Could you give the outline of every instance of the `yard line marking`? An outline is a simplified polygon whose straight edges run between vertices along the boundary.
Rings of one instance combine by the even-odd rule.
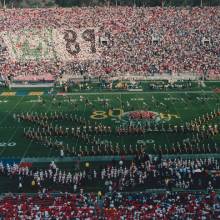
[[[123,105],[122,100],[122,92],[119,92],[119,99],[118,97],[120,104],[120,108],[123,109],[123,107],[122,103]],[[121,140],[121,145],[125,144],[124,143],[124,138],[122,134],[120,138]],[[117,141],[116,144],[118,143]]]
[[[79,138],[79,136],[76,140],[76,145],[73,147],[77,148],[76,147],[78,148],[77,143],[78,145]],[[85,117],[86,104],[85,106],[84,104],[83,117]],[[84,148],[86,146],[85,144]],[[74,137],[74,139],[75,139],[75,138]]]
[[[50,102],[50,104],[47,109],[47,113],[49,113],[49,111],[52,107],[52,102]],[[52,149],[51,147],[48,153],[48,157],[50,157],[52,150]]]
[[[29,150],[30,147],[32,143],[32,141],[30,141],[25,150],[24,154],[22,155],[21,159],[22,161],[25,157],[25,156]]]
[[[9,141],[14,137],[19,127],[22,128],[22,126],[16,126],[16,127],[15,131],[13,133],[9,139]],[[24,98],[24,96],[20,99],[19,103],[18,101],[17,103],[13,109],[13,110],[16,109],[17,105],[21,103]],[[1,156],[3,154],[6,149],[6,146],[1,153]],[[30,111],[34,106],[34,105],[33,103],[30,107]],[[15,127],[7,127],[11,129],[15,128]],[[7,114],[9,114],[13,111],[11,111]]]
[[[5,117],[3,117],[3,118],[0,122],[0,126],[6,118],[12,113],[21,102],[24,98],[23,96],[10,111],[9,110]]]
[[[20,102],[21,104],[21,102],[23,98],[23,96],[20,101],[18,101],[11,111],[10,110],[4,118],[3,116],[3,118],[0,122],[1,125],[5,119],[9,116],[14,109],[16,109],[17,106]],[[1,152],[0,155],[1,156],[4,152],[6,148],[7,147],[4,147]],[[16,130],[17,130],[17,129],[16,128]]]
[[[30,140],[28,145],[25,150],[25,151],[22,156],[21,159],[25,156],[29,149],[32,142],[31,140]],[[32,103],[30,109],[28,109],[28,113],[30,111],[35,107],[36,103]]]
[[[169,145],[169,149],[172,145],[173,144],[175,147],[177,144],[177,142],[179,142],[183,141],[183,138],[186,139],[187,138],[191,138],[191,136],[188,136],[191,134],[186,134],[186,138],[184,135],[184,137],[179,139],[177,141],[176,139],[174,143],[173,140],[171,144],[170,142]],[[181,114],[177,111],[177,110],[174,103],[171,101],[169,101],[173,107],[173,108],[178,116],[179,115]],[[182,124],[184,124],[184,122],[180,116],[181,125]],[[187,100],[186,103],[187,105]]]
[[[7,143],[9,143],[15,135],[17,130],[17,127],[15,130],[8,140]],[[1,152],[0,155],[1,157],[2,155],[5,151],[7,147],[6,145],[5,148],[4,146]]]

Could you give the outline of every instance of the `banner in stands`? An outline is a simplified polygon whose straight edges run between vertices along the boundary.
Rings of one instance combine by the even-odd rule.
[[[14,32],[1,32],[0,35],[4,42],[9,54],[9,58],[14,61],[19,61],[19,62],[31,60],[58,60],[62,61],[85,60],[93,60],[98,58],[100,53],[100,47],[98,45],[99,40],[98,35],[98,30],[94,28],[69,29],[64,29],[66,30],[58,29],[30,29]]]

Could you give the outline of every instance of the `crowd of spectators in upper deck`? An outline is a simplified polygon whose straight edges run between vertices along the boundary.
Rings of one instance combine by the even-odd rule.
[[[194,73],[203,76],[212,78],[218,76],[220,72],[220,25],[220,7],[192,8],[148,8],[114,7],[106,8],[96,7],[94,8],[78,8],[66,9],[62,8],[46,9],[0,10],[0,17],[1,42],[0,53],[0,73],[3,75],[11,75],[18,79],[51,79],[55,76],[65,73],[76,75],[82,75],[87,74],[91,76],[99,76],[105,74],[113,76],[120,76],[124,74],[129,74],[134,76],[143,75],[143,76],[163,73],[174,74]],[[65,44],[67,42],[54,38],[45,38],[40,46],[47,44],[51,47],[55,45],[54,50],[63,56],[54,56],[50,59],[42,52],[38,43],[33,48],[39,46],[38,54],[36,59],[19,59],[13,58],[7,45],[11,45],[9,41],[14,42],[14,51],[15,55],[26,41],[22,40],[20,32],[24,31],[44,33],[42,30],[57,30],[64,38],[66,30],[77,30],[95,29],[95,42],[96,52],[87,59],[80,59],[83,57],[87,57],[91,50],[82,49],[78,55],[71,55],[68,51]],[[77,50],[76,44],[69,43],[70,50]],[[10,39],[10,36],[17,36],[16,39]],[[27,50],[26,55],[31,52]],[[62,42],[65,45],[58,45]],[[66,59],[66,57],[71,57],[71,59]]]

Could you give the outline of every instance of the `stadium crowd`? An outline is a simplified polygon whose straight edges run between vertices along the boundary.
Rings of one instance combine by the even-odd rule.
[[[35,220],[46,219],[51,220],[55,219],[59,220],[63,219],[70,220],[68,219],[107,220],[119,219],[123,220],[128,219],[140,219],[138,220],[151,219],[153,220],[160,219],[166,220],[171,219],[198,219],[203,220],[220,219],[220,196],[214,192],[208,194],[202,193],[172,193],[168,192],[164,193],[128,193],[124,194],[120,193],[116,193],[103,195],[100,191],[98,195],[93,193],[67,194],[59,194],[55,196],[48,193],[45,193],[34,196],[28,196],[24,194],[20,195],[6,195],[4,198],[0,199],[0,219],[12,220],[13,219],[37,219]]]
[[[53,160],[47,168],[40,168],[27,164],[5,164],[0,161],[0,177],[6,181],[10,180],[15,187],[12,191],[19,191],[19,195],[8,194],[0,197],[0,220],[29,219],[52,219],[119,220],[135,219],[139,220],[154,219],[194,219],[203,220],[220,219],[220,196],[214,191],[220,187],[220,160],[212,158],[194,159],[165,159],[162,154],[177,153],[219,153],[218,146],[200,146],[202,141],[211,139],[219,133],[220,124],[211,124],[213,120],[220,116],[219,108],[179,125],[157,124],[150,121],[156,114],[148,111],[133,111],[128,114],[128,124],[115,127],[91,121],[79,115],[58,113],[14,113],[13,117],[19,123],[24,120],[27,125],[32,123],[33,127],[24,126],[24,136],[30,140],[49,148],[59,150],[61,158],[67,155],[77,158],[78,167],[73,171],[69,168],[62,170]],[[203,78],[210,79],[219,77],[220,69],[220,7],[188,8],[161,8],[113,7],[105,8],[96,7],[92,8],[77,8],[65,9],[61,8],[43,9],[0,9],[0,86],[6,86],[5,79],[26,80],[52,80],[65,74],[74,76],[91,77],[109,76],[113,79],[124,76],[133,78],[167,73],[168,75],[194,73]],[[145,154],[145,145],[127,146],[102,140],[100,137],[138,135],[145,135],[149,132],[166,132],[184,134],[187,138],[170,146],[153,146],[156,157]],[[122,160],[98,164],[80,163],[81,156],[118,155]],[[63,137],[77,139],[83,146],[70,146],[59,141]],[[152,189],[168,190],[162,193],[142,193],[141,190]],[[150,84],[151,89],[165,89],[172,85]],[[60,126],[59,121],[71,123],[71,127]],[[22,192],[39,192],[34,196],[28,196]],[[167,107],[164,103],[159,103],[152,97],[152,103]],[[203,192],[193,193],[189,190],[207,190],[207,195]],[[93,104],[86,99],[82,99],[86,107]],[[112,109],[104,99],[102,104],[107,109]],[[126,160],[127,155],[135,155],[132,161]],[[45,101],[39,97],[40,104],[46,105]],[[147,119],[142,125],[138,119]],[[77,111],[77,102],[72,108]],[[92,190],[99,193],[84,193]],[[174,192],[181,189],[186,192]],[[126,102],[128,109],[131,103]],[[59,110],[62,103],[58,102]],[[183,87],[177,84],[172,86]],[[58,194],[53,193],[57,190]]]
[[[11,9],[0,11],[1,22],[0,26],[1,34],[1,56],[0,71],[2,75],[9,75],[19,79],[39,80],[40,79],[49,80],[56,76],[64,73],[76,75],[88,74],[91,76],[99,76],[105,74],[112,76],[121,76],[121,73],[135,75],[152,75],[156,73],[182,74],[186,72],[193,73],[210,78],[219,74],[220,38],[219,34],[220,12],[219,7],[189,8],[155,8],[117,7],[103,8],[96,7],[92,8],[80,8],[64,9],[60,8],[50,9],[25,9],[21,10]],[[93,44],[91,50],[83,48],[83,44],[80,40],[78,45],[65,31],[76,35],[69,30],[82,30],[94,28],[95,34],[95,39],[91,38],[93,32],[87,31],[83,36],[84,40]],[[52,38],[47,38],[45,30],[52,30]],[[36,42],[27,42],[34,36],[38,36]],[[12,47],[16,56],[12,55],[11,51],[8,46]],[[89,52],[93,54],[87,59],[82,60],[82,57],[88,57]],[[60,40],[57,34],[58,31],[64,39]],[[52,56],[46,55],[52,51]],[[14,35],[16,39],[11,39]]]

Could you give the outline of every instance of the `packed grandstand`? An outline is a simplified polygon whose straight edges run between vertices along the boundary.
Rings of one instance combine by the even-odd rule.
[[[121,76],[121,74],[134,76],[145,76],[151,74],[159,74],[166,73],[177,74],[192,73],[209,78],[218,78],[219,68],[219,22],[220,17],[219,7],[191,8],[140,8],[122,7],[112,8],[97,7],[91,8],[24,9],[20,10],[14,9],[0,11],[1,17],[1,61],[0,72],[4,76],[12,75],[15,79],[26,80],[51,80],[63,73],[78,75],[87,74],[91,77],[106,74],[110,76]]]
[[[220,7],[119,7],[99,7],[0,9],[0,220],[34,219],[57,220],[143,220],[147,219],[204,220],[220,219],[220,95]]]

